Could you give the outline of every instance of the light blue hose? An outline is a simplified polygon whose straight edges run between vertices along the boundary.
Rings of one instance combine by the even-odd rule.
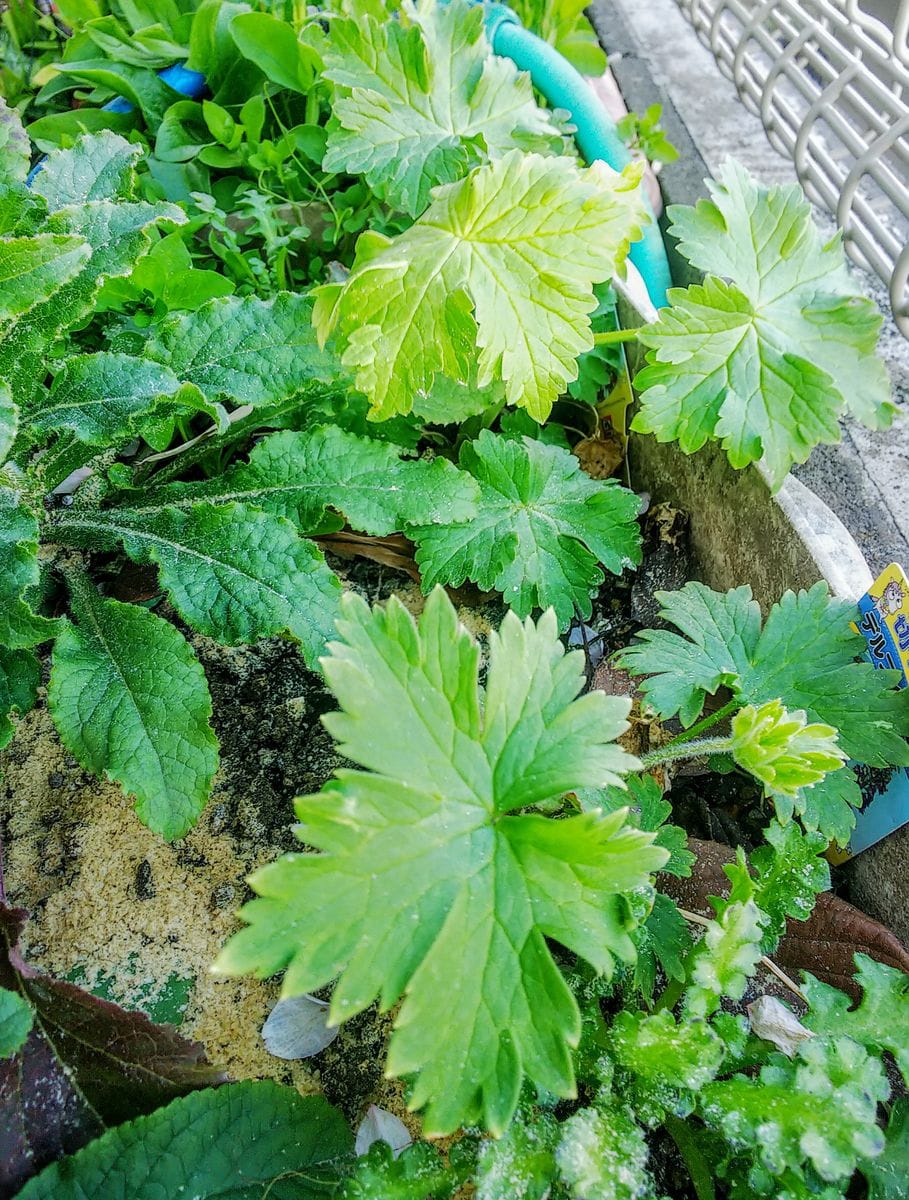
[[[487,36],[495,54],[512,60],[519,69],[528,72],[534,85],[552,107],[567,110],[576,129],[574,136],[581,154],[588,163],[599,159],[619,171],[632,159],[598,98],[585,80],[555,48],[523,27],[516,15],[504,5],[492,2],[485,7]],[[672,281],[662,235],[648,201],[652,221],[645,227],[643,239],[632,246],[630,257],[642,276],[652,303],[658,308],[667,305],[667,291]]]

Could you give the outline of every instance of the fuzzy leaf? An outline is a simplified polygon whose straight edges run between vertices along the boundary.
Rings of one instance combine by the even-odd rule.
[[[24,1045],[33,1026],[33,1016],[31,1008],[18,992],[0,986],[0,1059],[7,1059],[16,1054]]]
[[[892,1053],[905,1080],[909,1083],[909,975],[862,954],[855,954],[856,980],[862,987],[863,997],[858,1006],[850,1011],[850,997],[806,974],[803,987],[809,1003],[809,1013],[802,1019],[808,1028],[820,1034],[845,1035],[872,1051]]]
[[[38,542],[39,536],[37,518],[25,504],[20,494],[10,488],[0,486],[0,644],[15,650],[36,645],[52,637],[57,629],[56,623],[33,613],[25,596],[39,581]]]
[[[545,1111],[526,1112],[519,1110],[501,1138],[484,1140],[479,1151],[474,1179],[477,1200],[547,1200],[556,1175],[555,1150],[561,1128],[554,1117]]]
[[[6,384],[0,381],[0,466],[4,463],[15,441],[19,427],[19,411],[17,406],[13,403],[10,391]]]
[[[748,872],[743,851],[739,848],[737,864],[724,868],[733,885],[728,899],[710,897],[716,916],[707,927],[695,958],[691,974],[691,985],[686,993],[685,1011],[694,1016],[705,1016],[715,1011],[722,997],[738,1000],[742,997],[749,977],[753,975],[762,954],[762,945],[767,919],[755,901],[755,885]]]
[[[629,1111],[611,1103],[600,1110],[591,1108],[581,1109],[563,1123],[556,1158],[560,1176],[576,1200],[655,1200],[654,1182],[647,1167],[649,1153],[642,1129],[633,1119]]]
[[[7,322],[25,313],[54,294],[66,283],[79,273],[92,253],[89,246],[81,237],[46,233],[30,237],[8,238],[0,239],[0,320]]]
[[[478,348],[479,387],[502,379],[509,403],[525,407],[540,422],[547,417],[555,400],[577,375],[576,357],[593,346],[589,315],[598,305],[592,286],[612,276],[644,221],[639,170],[630,167],[620,176],[598,161],[583,171],[567,158],[548,158],[516,151],[437,192],[428,209],[409,230],[391,240],[370,232],[359,239],[355,263],[346,281],[317,288],[313,319],[322,342],[337,328],[343,363],[356,372],[356,386],[368,396],[377,419],[411,411],[415,396],[429,393],[437,372],[465,382]]]
[[[402,458],[398,446],[346,432],[334,425],[298,432],[280,432],[262,440],[253,447],[248,463],[236,465],[215,479],[199,483],[174,485],[150,495],[182,508],[203,499],[214,504],[233,502],[243,503],[289,519],[304,533],[320,528],[329,506],[344,514],[351,526],[370,535],[383,536],[415,524],[463,522],[475,517],[479,489],[472,478],[441,457],[434,460]]]
[[[26,962],[19,944],[27,913],[0,904],[0,985],[21,995],[35,1015],[34,1026],[16,1056],[0,1063],[0,1196],[12,1196],[28,1177],[54,1159],[78,1149],[107,1126],[153,1110],[175,1097],[224,1080],[223,1072],[209,1065],[199,1044],[185,1040],[170,1026],[156,1026],[142,1013],[128,1011],[68,983],[43,974]],[[62,1191],[43,1193],[60,1200]],[[91,1191],[100,1200],[102,1192]]]
[[[493,56],[484,33],[483,12],[461,0],[442,5],[429,0],[403,1],[402,18],[380,21],[371,16],[331,21],[325,57],[325,75],[336,84],[333,115],[323,166],[327,171],[363,174],[373,191],[388,203],[416,218],[428,206],[431,187],[461,179],[471,167],[515,149],[544,151],[559,147],[562,136],[545,111],[536,106],[529,77],[520,73],[510,60]]]
[[[768,954],[786,932],[786,917],[806,921],[813,911],[817,894],[830,888],[829,865],[823,856],[827,846],[826,838],[820,833],[803,833],[796,824],[790,823],[784,826],[774,823],[764,831],[765,843],[751,853],[750,862],[756,873],[756,899],[759,907],[766,916],[764,950]]]
[[[228,296],[212,299],[193,312],[173,313],[159,325],[144,349],[145,356],[170,368],[181,381],[194,384],[210,401],[224,395],[236,404],[261,406],[281,401],[298,392],[333,379],[336,373],[329,356],[318,351],[311,325],[311,302],[303,295],[279,293],[270,299]]]
[[[32,651],[27,649],[10,650],[0,645],[0,748],[6,746],[13,736],[14,728],[8,716],[14,710],[21,714],[29,711],[35,702],[41,674],[40,665]]]
[[[203,1200],[230,1197],[234,1200],[249,1200],[267,1195],[272,1200],[318,1200],[337,1176],[337,1163],[351,1154],[350,1135],[342,1116],[319,1096],[300,1096],[295,1089],[264,1080],[236,1083],[177,1099],[151,1114],[112,1128],[70,1159],[49,1167],[27,1185],[17,1200],[80,1200],[88,1195],[103,1200],[147,1200],[183,1196]]]
[[[23,128],[18,112],[8,106],[4,98],[0,96],[0,177],[5,181],[23,182],[28,174],[30,162],[30,146],[28,137]]]
[[[459,585],[469,578],[484,590],[496,588],[520,617],[553,606],[561,628],[566,628],[577,608],[584,617],[591,615],[591,599],[604,579],[599,563],[616,575],[640,561],[640,536],[636,521],[639,498],[614,482],[591,480],[568,451],[536,440],[503,438],[485,430],[476,442],[462,444],[459,465],[480,483],[479,513],[469,523],[412,529],[425,590],[437,583]]]
[[[54,150],[45,157],[32,185],[33,190],[46,200],[49,211],[54,212],[66,206],[101,200],[132,200],[135,177],[135,166],[141,155],[141,147],[108,130],[95,134],[78,138],[71,148]]]
[[[873,428],[888,428],[893,415],[886,369],[874,353],[881,320],[874,303],[856,294],[848,277],[839,237],[823,245],[808,203],[798,185],[762,189],[740,165],[730,162],[710,187],[711,198],[690,209],[673,207],[671,232],[680,239],[680,250],[696,268],[710,273],[703,284],[670,291],[671,306],[641,332],[641,341],[650,348],[647,367],[636,377],[642,406],[631,427],[666,441],[678,439],[683,451],[691,454],[712,437],[721,440],[734,468],[762,458],[778,487],[792,464],[805,461],[815,444],[840,440],[838,416],[846,410]]]
[[[82,580],[71,587],[72,608],[78,624],[66,624],[55,642],[48,703],[64,744],[87,769],[119,782],[127,793],[136,796],[139,819],[170,842],[191,829],[206,803],[218,760],[217,741],[209,724],[211,702],[204,673],[187,642],[175,627],[143,608],[100,597],[91,585]]]
[[[389,1048],[388,1072],[415,1076],[411,1107],[426,1107],[425,1128],[442,1133],[479,1119],[501,1133],[515,1110],[523,1075],[558,1095],[574,1094],[570,1049],[580,1037],[579,1010],[544,941],[552,937],[608,974],[615,958],[633,957],[629,931],[636,924],[625,893],[648,884],[648,876],[667,858],[648,834],[624,826],[622,814],[585,814],[559,821],[515,812],[561,795],[572,787],[614,780],[634,762],[612,740],[623,728],[628,701],[594,692],[576,700],[583,680],[579,656],[564,654],[551,612],[535,624],[510,614],[490,640],[487,682],[482,700],[478,685],[479,652],[441,588],[427,602],[418,625],[397,600],[371,611],[354,593],[343,596],[340,641],[332,644],[322,669],[343,710],[324,719],[342,754],[368,771],[342,770],[321,794],[297,801],[301,839],[322,853],[289,855],[250,878],[260,896],[241,912],[249,926],[230,941],[215,967],[222,972],[269,975],[286,968],[284,994],[314,990],[337,976],[329,1020],[336,1024],[365,1009],[377,995],[387,1010],[405,993]]]
[[[705,1086],[699,1110],[708,1124],[722,1131],[735,1149],[751,1151],[770,1172],[779,1176],[788,1168],[798,1173],[807,1161],[825,1182],[849,1179],[860,1159],[877,1156],[884,1147],[884,1137],[877,1125],[877,1102],[887,1099],[890,1091],[882,1065],[849,1038],[814,1038],[801,1043],[794,1061],[776,1053],[761,1071],[759,1080],[740,1075]]]
[[[158,565],[160,582],[183,619],[195,629],[226,644],[253,643],[266,637],[288,633],[299,640],[308,663],[313,667],[332,631],[341,586],[314,543],[299,537],[288,520],[236,503],[217,505],[202,502],[184,511],[171,506],[151,504],[141,509],[113,508],[97,511],[73,511],[58,519],[56,537],[79,547],[107,546],[113,550],[120,542],[133,561]]]

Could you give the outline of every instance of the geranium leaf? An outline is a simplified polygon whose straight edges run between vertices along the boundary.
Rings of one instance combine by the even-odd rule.
[[[599,1108],[583,1108],[564,1122],[555,1156],[560,1177],[569,1186],[571,1195],[586,1200],[654,1200],[656,1194],[654,1181],[648,1168],[649,1151],[642,1129],[633,1118],[630,1110],[614,1103],[605,1103]]]
[[[697,269],[710,272],[704,283],[670,291],[670,307],[640,337],[649,348],[648,365],[636,378],[642,406],[631,427],[666,441],[677,439],[687,454],[697,450],[711,437],[721,440],[735,468],[763,458],[776,487],[794,462],[803,462],[817,443],[839,441],[838,416],[846,410],[874,428],[887,428],[894,414],[885,367],[874,354],[881,319],[873,303],[857,295],[847,275],[840,239],[824,244],[812,220],[810,206],[797,185],[762,189],[739,164],[729,163],[710,187],[711,199],[691,208],[673,207],[671,232],[679,238],[681,251]]]
[[[496,588],[520,617],[553,606],[561,629],[567,626],[577,609],[585,618],[591,614],[591,598],[605,578],[599,564],[616,574],[640,561],[639,498],[612,481],[594,481],[582,471],[575,457],[559,447],[529,438],[504,438],[486,430],[474,443],[463,443],[459,464],[480,483],[478,513],[468,524],[448,524],[414,529],[409,533],[418,546],[417,557],[425,590],[437,583],[459,585],[469,578],[485,590]]]
[[[547,113],[536,105],[528,75],[520,74],[509,60],[493,56],[485,36],[482,11],[461,0],[442,5],[425,0],[412,4],[404,0],[401,14],[381,22],[372,16],[330,22],[324,74],[336,84],[333,119],[323,164],[325,170],[364,174],[371,188],[385,201],[415,218],[427,208],[432,186],[460,180],[469,168],[518,147],[524,150],[558,149],[563,137]]]
[[[249,1200],[266,1195],[275,1200],[319,1200],[337,1180],[339,1165],[351,1155],[351,1137],[345,1121],[321,1096],[300,1096],[295,1089],[262,1080],[237,1083],[183,1097],[152,1113],[112,1128],[71,1158],[47,1168],[20,1193],[20,1200],[80,1200],[88,1194],[102,1200],[158,1200],[162,1197],[192,1196],[195,1200]]]
[[[65,745],[86,768],[119,782],[127,793],[136,796],[139,819],[168,841],[183,835],[192,827],[205,805],[218,760],[217,741],[209,723],[211,702],[203,670],[180,631],[147,609],[100,597],[91,584],[80,577],[71,581],[71,605],[78,624],[65,624],[55,643],[48,699],[50,710]]]
[[[644,221],[638,169],[630,167],[620,176],[599,161],[583,171],[565,157],[547,158],[515,151],[438,191],[427,210],[411,228],[392,240],[370,232],[360,237],[355,263],[346,281],[317,288],[313,319],[322,341],[336,328],[344,364],[356,372],[357,387],[366,394],[378,419],[411,411],[415,396],[429,393],[436,373],[466,382],[476,346],[479,386],[503,380],[508,403],[525,407],[542,422],[569,381],[577,377],[576,356],[593,345],[589,315],[598,305],[592,286],[612,276]]]
[[[608,973],[615,958],[634,958],[629,933],[635,922],[626,892],[649,884],[649,874],[667,859],[649,834],[625,826],[622,814],[590,813],[557,821],[515,812],[579,786],[612,782],[633,762],[612,740],[623,728],[628,701],[594,692],[576,700],[583,678],[578,656],[564,654],[551,612],[536,625],[510,614],[490,641],[486,689],[482,699],[478,685],[479,653],[442,589],[435,590],[417,624],[397,600],[372,611],[353,593],[343,597],[339,633],[322,668],[343,710],[324,719],[342,754],[368,771],[342,770],[320,795],[299,800],[300,837],[322,853],[290,855],[251,877],[260,897],[242,911],[249,926],[228,943],[215,968],[223,972],[268,975],[285,968],[284,993],[308,992],[338,977],[330,1005],[333,1024],[353,1016],[379,997],[384,1009],[404,998],[389,1049],[388,1072],[416,1076],[410,1105],[425,1109],[426,1128],[441,1133],[481,1118],[494,1132],[504,1130],[515,1109],[523,1075],[561,1096],[574,1094],[569,1048],[580,1038],[580,1012],[543,939],[554,938]],[[446,1037],[437,1037],[444,1012]]]
[[[34,1021],[27,1039],[13,1057],[0,1062],[0,1193],[10,1195],[45,1164],[84,1145],[109,1125],[151,1111],[174,1097],[224,1080],[223,1072],[207,1063],[201,1046],[179,1036],[172,1026],[155,1026],[143,1013],[128,1011],[68,983],[43,974],[27,963],[19,944],[27,913],[0,904],[0,986],[15,991],[27,1004]]]

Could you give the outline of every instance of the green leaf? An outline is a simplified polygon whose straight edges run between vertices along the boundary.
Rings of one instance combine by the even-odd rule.
[[[832,726],[820,723],[809,724],[803,710],[789,711],[776,699],[763,702],[760,706],[747,705],[732,717],[730,752],[736,764],[762,782],[771,794],[784,796],[794,800],[802,789],[809,788],[842,767],[846,756],[837,746],[837,732]]]
[[[299,537],[288,520],[238,503],[216,505],[201,502],[184,511],[169,505],[149,505],[141,509],[113,508],[95,512],[74,510],[60,517],[56,526],[58,539],[84,548],[115,547],[120,543],[134,562],[157,564],[161,585],[184,620],[198,631],[225,644],[253,643],[263,638],[287,633],[299,641],[308,664],[313,668],[332,632],[341,586],[315,544]]]
[[[14,727],[8,716],[13,711],[23,714],[30,710],[36,701],[41,672],[38,660],[32,652],[26,649],[12,650],[0,645],[0,749],[8,744],[14,733]]]
[[[463,1180],[446,1166],[437,1150],[425,1142],[418,1142],[397,1153],[384,1141],[379,1140],[372,1145],[367,1154],[358,1159],[352,1175],[344,1181],[338,1200],[447,1200]]]
[[[13,403],[9,389],[5,383],[0,380],[0,466],[4,463],[16,439],[19,427],[19,408]]]
[[[0,175],[5,181],[9,180],[23,182],[28,174],[31,154],[29,140],[23,128],[18,112],[8,106],[4,98],[0,96]]]
[[[808,203],[797,185],[764,189],[739,164],[729,163],[710,187],[711,201],[700,201],[695,208],[673,208],[671,233],[680,240],[680,249],[694,267],[710,273],[703,284],[670,291],[671,306],[639,335],[649,348],[648,365],[635,379],[642,405],[631,427],[663,441],[678,440],[686,454],[698,449],[710,438],[720,439],[734,468],[762,458],[777,488],[793,463],[805,461],[815,444],[840,441],[838,418],[845,410],[875,429],[888,428],[894,414],[885,367],[874,354],[881,318],[872,302],[856,294],[847,274],[840,238],[823,245]]]
[[[868,1183],[868,1200],[904,1200],[906,1180],[909,1176],[909,1101],[903,1097],[896,1099],[892,1108],[886,1134],[886,1145],[882,1154],[877,1158],[860,1163],[859,1168]]]
[[[561,448],[532,439],[502,438],[485,429],[476,442],[462,444],[459,463],[480,485],[479,512],[468,524],[442,525],[411,530],[426,591],[436,583],[458,585],[470,577],[482,590],[497,589],[520,617],[553,606],[561,629],[567,626],[577,610],[586,618],[591,614],[591,599],[604,579],[599,563],[616,575],[640,561],[640,537],[637,521],[639,498],[612,481],[594,481],[582,471],[576,458]]]
[[[468,521],[475,516],[478,489],[472,478],[444,459],[405,460],[397,447],[328,426],[300,432],[288,431],[271,435],[254,445],[248,463],[236,465],[222,475],[202,483],[178,484],[150,493],[150,500],[187,508],[200,500],[217,503],[240,502],[289,519],[305,534],[322,527],[327,507],[343,513],[352,527],[371,535],[384,536],[415,523]]]
[[[823,780],[799,792],[795,800],[776,794],[771,796],[778,821],[784,824],[790,823],[793,813],[799,816],[804,827],[809,830],[818,830],[828,839],[843,847],[847,845],[856,822],[855,810],[862,807],[863,797],[854,770],[848,766],[825,776]]]
[[[909,977],[901,970],[886,966],[863,954],[855,954],[856,980],[862,988],[863,996],[858,1006],[850,1011],[850,1000],[846,995],[806,974],[803,989],[809,1001],[809,1013],[802,1019],[805,1025],[819,1034],[844,1035],[875,1052],[888,1051],[892,1053],[905,1080],[909,1083]]]
[[[504,381],[508,403],[523,406],[540,422],[577,372],[576,356],[593,345],[589,316],[597,304],[592,285],[612,276],[645,219],[637,167],[618,175],[599,161],[583,171],[567,158],[550,158],[514,151],[490,165],[477,168],[466,178],[439,191],[419,221],[393,240],[369,232],[359,238],[355,263],[346,281],[317,288],[313,320],[323,342],[336,327],[344,364],[356,372],[356,386],[367,396],[378,419],[410,411],[415,396],[429,393],[436,373],[465,381],[478,350],[479,387],[498,379]]]
[[[0,1060],[10,1057],[18,1052],[25,1043],[33,1024],[33,1016],[31,1006],[17,993],[0,986]]]
[[[654,1182],[647,1167],[649,1153],[643,1132],[628,1110],[610,1103],[601,1109],[587,1108],[580,1110],[564,1122],[556,1155],[560,1176],[576,1200],[655,1200]]]
[[[79,237],[62,235],[41,234],[31,237],[7,238],[0,240],[0,320],[8,321],[25,313],[47,299],[78,274],[90,256],[90,246]]]
[[[667,979],[682,981],[686,978],[685,960],[693,944],[688,925],[674,901],[662,892],[656,892],[652,911],[633,936],[637,952],[637,957],[634,970],[634,985],[648,1001],[652,1000],[656,983],[657,965],[661,968]]]
[[[351,1137],[342,1116],[319,1096],[300,1096],[295,1089],[266,1081],[248,1081],[197,1092],[177,1099],[151,1114],[110,1129],[73,1156],[51,1165],[28,1183],[19,1195],[19,1200],[80,1200],[89,1194],[99,1200],[156,1200],[165,1197],[191,1196],[198,1200],[257,1200],[267,1194],[271,1200],[318,1200],[336,1173],[336,1163],[351,1154]]]
[[[860,1159],[880,1154],[885,1140],[877,1124],[877,1102],[887,1099],[890,1091],[882,1065],[849,1038],[815,1038],[802,1042],[793,1061],[775,1053],[756,1079],[741,1075],[706,1085],[699,1109],[707,1124],[722,1131],[735,1149],[749,1151],[772,1173],[779,1176],[788,1168],[798,1172],[807,1161],[825,1182],[849,1179]]]
[[[230,33],[241,53],[263,71],[267,78],[281,87],[305,95],[314,87],[321,65],[319,58],[312,48],[300,42],[292,25],[266,12],[248,12],[235,15],[230,24]]]
[[[71,581],[71,602],[77,625],[66,624],[56,640],[48,696],[49,708],[65,745],[87,769],[120,783],[127,793],[135,796],[139,819],[170,842],[191,829],[206,803],[218,761],[217,740],[209,724],[211,701],[203,670],[180,631],[145,608],[101,598],[89,582]]]
[[[622,814],[591,813],[557,821],[518,812],[579,786],[612,782],[634,762],[612,740],[623,728],[628,701],[594,692],[576,700],[583,678],[579,655],[564,655],[551,612],[535,624],[510,614],[490,640],[488,674],[482,700],[478,684],[479,650],[439,588],[429,597],[418,624],[396,599],[372,611],[354,593],[343,596],[339,635],[322,667],[342,710],[323,719],[342,755],[368,770],[342,770],[321,794],[297,801],[301,839],[322,853],[289,855],[250,879],[260,896],[241,912],[249,926],[231,940],[215,966],[220,972],[269,975],[286,968],[284,994],[311,991],[337,977],[328,1020],[337,1024],[366,1008],[377,995],[387,1010],[405,993],[389,1048],[388,1073],[415,1077],[410,1106],[425,1109],[425,1129],[439,1134],[479,1120],[500,1134],[515,1111],[523,1075],[560,1096],[575,1094],[570,1049],[581,1035],[579,1010],[545,943],[551,937],[609,974],[615,960],[634,957],[629,932],[636,924],[627,893],[644,887],[666,857],[649,834],[624,826]]]
[[[753,975],[761,956],[767,918],[755,901],[755,884],[748,873],[743,851],[739,847],[736,864],[724,868],[732,883],[729,899],[710,897],[716,915],[706,928],[691,969],[691,984],[685,996],[685,1012],[693,1016],[706,1016],[715,1011],[724,996],[734,1000],[741,999],[749,978]]]
[[[681,878],[689,877],[697,856],[687,848],[687,834],[678,826],[665,824],[672,812],[672,805],[664,796],[659,785],[652,775],[643,774],[628,777],[627,790],[612,788],[602,792],[591,791],[578,798],[585,812],[598,805],[611,812],[630,804],[630,818],[639,828],[656,833],[655,843],[669,852],[669,859],[662,869],[662,873]]]
[[[764,952],[769,954],[786,931],[786,917],[802,921],[807,920],[814,908],[817,894],[830,888],[829,865],[823,856],[827,846],[827,838],[818,832],[804,834],[794,822],[783,826],[773,823],[764,832],[765,842],[750,854],[750,862],[756,874],[756,902],[767,918],[765,925]]]
[[[544,1111],[525,1111],[520,1108],[501,1138],[485,1140],[479,1152],[474,1177],[476,1200],[548,1200],[556,1175],[555,1149],[560,1133],[560,1125],[552,1115]]]
[[[229,0],[204,0],[193,13],[189,44],[189,55],[185,66],[204,74],[213,90],[213,99],[220,104],[241,104],[261,88],[263,75],[254,64],[242,56],[231,33],[232,22],[237,15],[251,11],[247,3],[234,3]]]
[[[509,59],[493,56],[485,36],[483,12],[462,0],[439,5],[432,0],[404,1],[401,18],[378,20],[371,16],[331,21],[324,73],[336,86],[329,137],[323,166],[326,171],[363,174],[378,197],[415,218],[428,207],[431,187],[461,179],[471,167],[517,148],[544,152],[561,149],[562,135],[547,113],[536,105],[529,77],[520,73]]]
[[[271,299],[228,296],[213,299],[191,313],[172,314],[159,325],[144,349],[144,356],[169,367],[182,381],[194,384],[210,401],[224,395],[236,404],[262,406],[284,400],[295,393],[335,379],[338,372],[329,355],[319,352],[311,326],[311,303],[306,296],[280,292]]]
[[[45,158],[32,186],[34,191],[45,198],[50,213],[71,205],[101,200],[131,200],[135,183],[135,167],[142,150],[113,132],[107,131],[79,138],[71,148],[54,150]]]
[[[607,60],[596,33],[585,15],[586,0],[516,0],[511,6],[524,26],[552,45],[583,75],[601,76],[607,68]]]
[[[152,71],[120,62],[98,58],[94,59],[77,59],[56,64],[61,71],[76,80],[107,89],[124,98],[140,111],[149,129],[157,128],[170,104],[179,99],[179,95]]]
[[[0,645],[13,649],[24,649],[38,644],[54,636],[58,627],[55,622],[34,614],[26,598],[28,591],[37,585],[39,578],[38,545],[38,525],[35,515],[25,504],[19,493],[7,487],[0,487]]]

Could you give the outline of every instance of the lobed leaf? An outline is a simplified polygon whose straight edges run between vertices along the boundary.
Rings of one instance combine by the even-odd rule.
[[[804,921],[810,917],[818,894],[830,889],[830,867],[823,856],[827,846],[827,839],[820,833],[803,833],[794,822],[783,826],[773,823],[764,832],[764,842],[750,854],[750,862],[756,874],[756,901],[766,917],[764,950],[769,954],[786,932],[788,918]]]
[[[628,701],[594,692],[576,700],[583,679],[577,657],[563,654],[550,613],[536,625],[510,614],[490,642],[487,686],[482,700],[478,685],[479,653],[441,588],[435,590],[416,625],[398,600],[371,611],[356,595],[345,594],[338,628],[342,641],[332,644],[322,669],[343,710],[324,719],[342,754],[367,771],[342,770],[320,795],[297,801],[301,839],[321,853],[289,855],[251,877],[259,898],[242,910],[249,927],[232,939],[215,966],[221,972],[269,975],[285,968],[284,994],[310,991],[337,977],[329,1019],[336,1024],[365,1009],[377,995],[386,1010],[405,994],[389,1049],[388,1072],[415,1077],[410,1104],[426,1110],[426,1128],[441,1133],[481,1118],[496,1133],[505,1129],[515,1109],[523,1075],[561,1096],[574,1094],[570,1049],[581,1035],[579,1010],[543,939],[552,937],[608,974],[616,957],[631,960],[634,916],[626,896],[666,860],[649,834],[624,826],[622,814],[592,813],[557,821],[534,815],[508,815],[587,784],[612,782],[634,761],[609,740],[622,730]],[[437,1037],[444,1016],[446,1038]]]

